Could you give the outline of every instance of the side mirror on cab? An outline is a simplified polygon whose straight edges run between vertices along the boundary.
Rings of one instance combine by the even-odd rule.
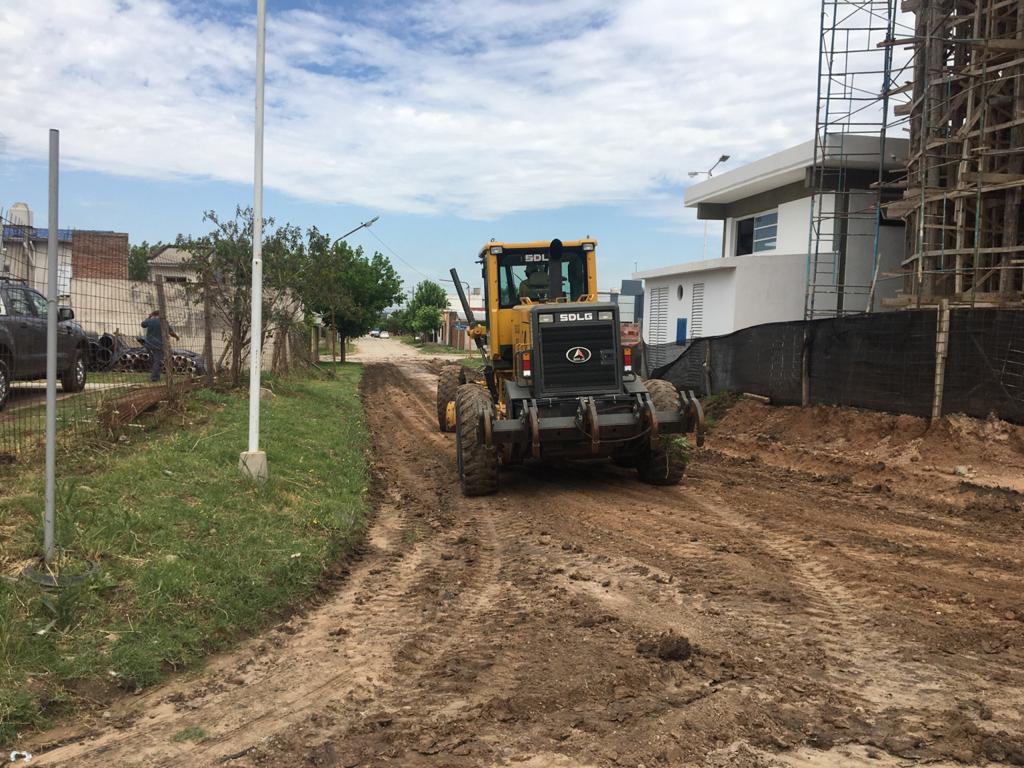
[[[73,320],[75,316],[73,310],[69,307],[60,307],[58,310],[58,321],[63,322]]]

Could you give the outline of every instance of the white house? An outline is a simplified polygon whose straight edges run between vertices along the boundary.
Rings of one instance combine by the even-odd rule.
[[[158,277],[163,277],[165,282],[172,283],[183,283],[196,282],[197,278],[195,270],[187,266],[193,257],[190,251],[170,245],[164,245],[151,253],[147,258],[148,273],[150,280],[154,280]]]
[[[872,308],[880,310],[883,298],[894,296],[900,283],[885,276],[899,271],[903,255],[903,222],[885,222],[879,230],[879,265],[875,276],[874,259],[877,193],[871,188],[878,180],[879,140],[868,136],[829,137],[824,164],[824,182],[815,183],[814,141],[809,141],[716,176],[686,189],[685,205],[697,209],[698,219],[722,221],[722,252],[718,258],[635,273],[645,284],[644,338],[649,344],[680,343],[690,338],[724,334],[762,323],[803,319],[809,274],[816,303],[815,316],[865,311],[872,278],[877,278]],[[887,140],[885,169],[895,171],[905,168],[907,140]],[[810,269],[808,255],[816,243],[818,270]],[[812,204],[817,194],[821,202],[812,215]]]

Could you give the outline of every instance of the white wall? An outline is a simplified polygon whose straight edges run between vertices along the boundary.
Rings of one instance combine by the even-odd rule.
[[[647,279],[645,283],[645,313],[643,333],[645,340],[651,343],[653,329],[651,319],[652,307],[651,288],[668,287],[668,307],[664,338],[669,343],[676,342],[677,318],[687,318],[687,335],[693,337],[693,287],[695,283],[704,283],[703,320],[702,336],[718,335],[731,332],[733,323],[735,296],[734,284],[735,280],[732,269],[714,269]],[[681,285],[683,289],[681,300],[678,293]]]
[[[693,289],[695,284],[704,283],[703,327],[700,336],[724,335],[740,329],[764,323],[797,320],[803,317],[806,268],[806,253],[785,254],[770,252],[728,259],[726,268],[721,268],[722,260],[704,262],[709,267],[645,279],[645,313],[643,335],[647,343],[676,342],[677,319],[687,318],[688,338],[694,338]],[[669,289],[664,337],[653,324],[654,303],[652,291],[659,288]],[[681,285],[683,290],[681,300],[678,293]]]
[[[810,214],[812,197],[807,197],[781,204],[778,208],[779,220],[776,253],[790,254],[807,252],[809,240]]]
[[[47,250],[45,241],[31,241],[27,250],[23,240],[10,240],[3,243],[7,251],[5,263],[10,277],[25,280],[30,287],[46,296],[47,290]],[[71,274],[71,245],[66,242],[58,242],[58,263],[65,274]]]
[[[743,264],[736,269],[736,293],[735,310],[732,322],[732,331],[765,323],[803,319],[807,253],[781,254],[769,252],[760,254],[756,258],[744,259]]]

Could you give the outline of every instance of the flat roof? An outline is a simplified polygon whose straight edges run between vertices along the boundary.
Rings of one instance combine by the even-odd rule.
[[[815,140],[810,140],[691,185],[685,190],[684,197],[686,207],[695,207],[700,203],[726,204],[804,180],[807,169],[815,165]],[[825,167],[878,168],[880,143],[879,137],[856,135],[829,135],[826,142]],[[893,170],[905,167],[909,148],[909,141],[905,139],[887,138],[885,168]]]
[[[765,262],[774,259],[797,257],[806,260],[806,253],[780,252],[770,251],[737,256],[721,257],[704,260],[679,263],[656,269],[632,273],[632,279],[646,280],[700,272],[707,272],[729,270],[733,270],[754,262]]]
[[[674,275],[691,272],[735,269],[738,265],[737,262],[749,257],[747,256],[739,256],[737,257],[718,258],[677,264],[666,267],[632,273],[631,277],[635,280],[643,280]]]

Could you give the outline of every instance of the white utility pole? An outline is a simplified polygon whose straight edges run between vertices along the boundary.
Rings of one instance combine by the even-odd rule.
[[[256,93],[253,228],[250,350],[249,419],[248,450],[240,455],[240,468],[252,479],[264,481],[268,474],[266,454],[259,449],[261,376],[262,364],[262,294],[263,290],[262,261],[263,179],[264,89],[265,57],[265,21],[266,9],[265,0],[257,0]]]
[[[55,551],[55,519],[56,419],[57,339],[58,317],[58,226],[59,130],[51,129],[49,133],[49,189],[48,212],[47,278],[46,413],[44,543],[44,560],[47,567],[52,569]]]

